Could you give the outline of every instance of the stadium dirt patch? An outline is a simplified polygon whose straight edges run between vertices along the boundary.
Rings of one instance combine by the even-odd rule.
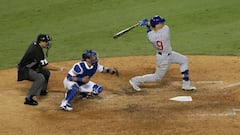
[[[164,79],[160,82],[150,83],[142,85],[143,91],[137,93],[133,92],[128,82],[130,78],[136,75],[141,75],[155,72],[155,56],[138,56],[134,57],[104,58],[99,61],[105,66],[116,67],[120,70],[120,77],[117,77],[105,74],[97,73],[92,80],[100,84],[104,87],[104,91],[100,97],[93,99],[81,100],[76,97],[73,102],[74,111],[70,112],[65,112],[57,109],[63,97],[65,91],[62,82],[67,71],[61,72],[52,72],[49,85],[49,95],[45,97],[39,97],[38,100],[40,104],[35,107],[23,105],[25,95],[31,83],[27,81],[19,82],[16,81],[16,69],[1,70],[0,92],[0,104],[1,108],[0,113],[0,134],[10,134],[14,135],[21,134],[38,134],[51,135],[55,134],[64,135],[68,134],[91,135],[131,135],[186,134],[209,134],[213,135],[240,134],[240,112],[238,112],[240,108],[240,57],[216,56],[189,56],[190,73],[192,82],[199,90],[196,92],[185,92],[181,90],[181,78],[178,65],[172,65]],[[168,99],[177,96],[192,96],[193,102],[179,102],[169,101]],[[57,65],[69,68],[78,60],[65,62],[53,63]]]

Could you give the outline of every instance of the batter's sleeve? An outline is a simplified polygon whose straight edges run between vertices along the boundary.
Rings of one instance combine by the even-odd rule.
[[[151,37],[151,33],[153,32],[148,32],[147,34],[147,38],[149,42],[151,42],[150,37]]]

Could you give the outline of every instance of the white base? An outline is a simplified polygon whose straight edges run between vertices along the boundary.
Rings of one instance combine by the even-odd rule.
[[[183,102],[188,102],[192,101],[192,97],[190,96],[179,96],[171,98],[169,100]]]

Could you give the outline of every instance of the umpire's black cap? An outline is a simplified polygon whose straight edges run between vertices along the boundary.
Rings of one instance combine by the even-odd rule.
[[[37,41],[39,44],[40,41],[47,42],[51,41],[52,39],[50,35],[46,34],[39,34],[37,37]]]

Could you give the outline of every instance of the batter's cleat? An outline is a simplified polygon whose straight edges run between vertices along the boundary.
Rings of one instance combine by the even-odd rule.
[[[182,90],[189,91],[193,91],[197,90],[196,87],[190,86],[184,86],[183,85]]]
[[[196,87],[192,86],[191,85],[190,81],[183,81],[182,90],[189,91],[193,91],[197,90]]]
[[[74,110],[73,109],[71,106],[71,104],[66,101],[68,100],[63,100],[60,106],[59,106],[61,110],[70,111]]]
[[[25,98],[25,100],[24,104],[29,105],[34,105],[32,106],[38,105],[38,102],[35,100],[31,98],[32,99]]]
[[[135,91],[141,91],[141,88],[135,83],[131,80],[129,80],[130,85],[132,86]]]

